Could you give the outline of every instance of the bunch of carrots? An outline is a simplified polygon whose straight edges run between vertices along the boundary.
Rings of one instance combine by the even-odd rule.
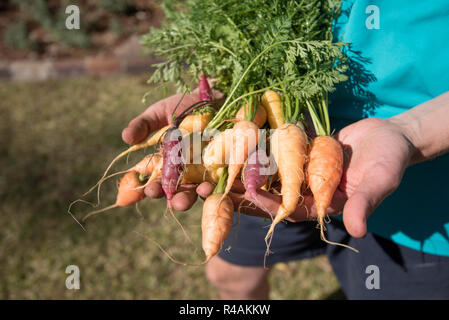
[[[328,29],[334,9],[328,2],[319,0],[287,1],[285,8],[280,4],[275,14],[285,14],[282,19],[297,19],[293,11],[311,28],[305,31],[294,29],[294,22],[288,25],[296,38],[272,41],[268,30],[266,37],[271,43],[261,49],[246,39],[245,29],[240,29],[237,39],[231,34],[218,34],[221,44],[208,38],[203,40],[206,34],[196,33],[193,44],[189,38],[182,38],[181,33],[202,26],[221,28],[223,23],[230,21],[232,28],[239,27],[230,20],[199,19],[195,12],[206,11],[210,8],[199,4],[213,2],[206,0],[193,3],[192,24],[185,30],[178,27],[157,34],[152,41],[167,45],[164,35],[180,33],[176,48],[163,50],[171,52],[172,60],[187,56],[193,71],[203,71],[199,81],[199,100],[179,114],[174,113],[172,123],[156,132],[145,141],[129,148],[114,158],[96,185],[87,192],[96,189],[99,202],[101,184],[111,177],[122,174],[115,204],[87,214],[84,219],[113,208],[132,205],[144,199],[144,186],[159,178],[167,201],[167,208],[176,220],[171,201],[179,186],[185,183],[197,184],[206,181],[216,184],[214,191],[204,202],[202,216],[202,242],[206,263],[218,253],[232,226],[235,209],[229,194],[235,181],[240,179],[255,204],[268,211],[258,200],[258,189],[280,193],[282,201],[277,212],[268,212],[273,218],[265,238],[267,252],[277,224],[290,216],[303,201],[305,193],[310,191],[313,196],[322,240],[335,245],[341,245],[356,250],[343,244],[329,242],[324,234],[326,214],[343,173],[343,153],[341,144],[332,137],[328,106],[328,94],[337,83],[345,80],[341,43],[333,43]],[[128,170],[109,174],[112,167],[117,161],[131,153],[152,146],[159,146],[159,152],[147,156]],[[221,107],[213,99],[205,72],[215,70],[217,74],[208,74],[215,77],[226,98]],[[152,80],[179,76],[177,61],[170,63],[160,64]],[[234,14],[257,14],[259,9],[256,4],[243,3],[218,8],[224,13],[228,10]],[[285,59],[284,71],[276,69],[267,62],[270,57],[280,62]],[[201,140],[198,146],[190,144],[195,135],[213,138]],[[235,53],[241,46],[236,39],[247,45],[239,55]],[[190,51],[192,46],[200,48],[197,55],[189,55]],[[223,68],[231,61],[237,66],[234,70]],[[183,16],[176,21],[182,25],[190,16]],[[240,11],[238,6],[252,6],[250,11]],[[280,191],[271,188],[276,182],[280,183]],[[205,62],[213,58],[214,69]],[[258,29],[265,30],[266,25],[260,22]],[[316,14],[316,10],[322,10],[321,15]],[[238,47],[229,49],[236,42]]]
[[[218,253],[232,226],[234,213],[236,209],[228,195],[235,181],[239,178],[257,206],[258,202],[257,192],[261,187],[268,191],[273,183],[279,180],[281,187],[282,202],[277,212],[267,212],[274,217],[265,239],[267,246],[277,224],[291,215],[302,202],[304,190],[310,189],[313,195],[322,239],[327,242],[339,245],[326,240],[324,232],[324,221],[334,193],[340,182],[343,170],[343,153],[341,144],[331,136],[330,132],[326,101],[322,100],[318,111],[312,103],[306,104],[313,124],[316,124],[317,137],[309,138],[304,129],[305,123],[286,120],[281,95],[272,90],[265,91],[260,99],[253,99],[252,104],[246,104],[240,107],[232,120],[232,128],[220,131],[205,145],[201,144],[200,152],[201,163],[192,163],[194,148],[185,149],[184,141],[190,139],[191,134],[207,132],[209,124],[214,117],[214,106],[206,77],[202,75],[200,83],[200,101],[175,118],[172,124],[161,129],[146,140],[125,150],[112,161],[97,184],[98,194],[102,183],[107,179],[118,174],[124,174],[120,181],[115,204],[88,214],[83,219],[116,207],[130,206],[144,199],[144,187],[150,182],[160,178],[167,203],[168,210],[174,215],[171,201],[179,185],[186,183],[198,184],[205,181],[216,183],[216,187],[211,195],[204,201],[202,219],[203,247],[206,257],[203,263],[207,262]],[[140,162],[125,171],[107,175],[112,166],[116,161],[132,152],[155,145],[160,145],[160,152],[145,156]],[[261,133],[267,133],[260,128],[272,129],[268,138],[269,148],[264,150],[258,146]],[[273,166],[278,169],[270,174],[269,166]]]

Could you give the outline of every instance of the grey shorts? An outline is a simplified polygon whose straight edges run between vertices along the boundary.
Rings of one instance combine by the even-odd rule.
[[[368,233],[364,238],[357,239],[350,236],[346,231],[341,221],[333,219],[331,223],[327,225],[327,238],[331,241],[347,244],[359,250],[359,254],[339,246],[327,245],[319,238],[319,232],[316,228],[316,222],[286,223],[279,223],[276,227],[270,249],[272,253],[265,259],[266,267],[277,263],[308,258],[327,253],[328,258],[344,292],[349,299],[449,299],[449,257],[439,256],[428,254],[405,247],[372,233]],[[266,247],[264,239],[270,222],[260,218],[241,215],[239,225],[234,226],[219,255],[223,259],[230,263],[242,266],[264,266]],[[225,250],[230,246],[231,250]]]

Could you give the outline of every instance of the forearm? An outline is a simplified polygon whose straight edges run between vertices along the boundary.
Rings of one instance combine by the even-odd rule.
[[[410,141],[414,148],[412,159],[412,163],[421,162],[445,153],[449,151],[449,91],[437,97],[428,101],[390,119],[401,127],[405,135]]]

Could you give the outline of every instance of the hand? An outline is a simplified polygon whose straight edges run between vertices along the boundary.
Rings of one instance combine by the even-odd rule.
[[[147,108],[144,112],[129,123],[128,127],[123,130],[122,135],[122,139],[127,143],[133,145],[141,142],[150,134],[169,124],[171,121],[173,112],[176,106],[182,97],[182,94],[176,94],[160,101]],[[189,184],[179,186],[178,191],[171,201],[175,210],[182,211],[190,209],[197,199],[196,189],[196,185]],[[200,100],[198,90],[194,90],[191,94],[186,94],[177,108],[176,113],[179,114],[191,105]],[[151,198],[162,198],[164,195],[160,181],[156,180],[148,185],[145,189],[145,194]],[[221,98],[222,94],[217,91],[213,91],[214,98]]]
[[[344,171],[341,182],[334,195],[331,206],[328,210],[328,215],[337,215],[343,212],[343,221],[348,232],[355,237],[363,237],[366,233],[366,220],[379,204],[399,186],[405,169],[410,163],[415,149],[406,136],[402,127],[393,120],[371,118],[359,121],[342,129],[336,137],[343,146],[345,158]],[[241,205],[242,213],[264,217],[269,217],[268,211],[275,215],[281,202],[281,196],[260,190],[258,200],[256,208],[247,208],[251,201],[248,194],[230,194],[236,206]],[[313,202],[313,198],[310,194],[306,194],[302,202],[288,220],[296,222],[316,218],[316,211]],[[205,195],[202,191],[209,191],[203,184],[198,187],[199,194]]]

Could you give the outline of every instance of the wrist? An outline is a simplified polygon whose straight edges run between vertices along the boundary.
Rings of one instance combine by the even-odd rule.
[[[388,120],[396,129],[400,135],[401,135],[408,146],[409,154],[409,165],[419,162],[424,161],[423,156],[419,148],[419,137],[417,128],[419,125],[418,120],[407,114],[405,113],[393,117]]]
[[[396,124],[405,137],[410,141],[414,148],[414,153],[412,159],[412,163],[420,162],[434,158],[449,151],[449,118],[447,115],[449,111],[449,92],[447,92],[431,100],[425,102],[407,111],[389,119],[392,123]]]

